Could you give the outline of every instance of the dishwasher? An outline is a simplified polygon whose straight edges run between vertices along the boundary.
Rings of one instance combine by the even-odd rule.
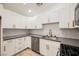
[[[37,37],[32,37],[31,42],[31,47],[33,51],[38,52],[39,52],[39,38]]]

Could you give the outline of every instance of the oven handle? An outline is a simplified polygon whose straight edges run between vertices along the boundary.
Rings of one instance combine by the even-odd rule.
[[[56,56],[60,56],[60,49],[59,47],[56,55]]]

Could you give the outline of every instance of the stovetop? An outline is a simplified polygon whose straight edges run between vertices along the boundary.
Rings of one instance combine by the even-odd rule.
[[[79,47],[77,47],[69,45],[61,44],[60,49],[60,56],[79,56]]]

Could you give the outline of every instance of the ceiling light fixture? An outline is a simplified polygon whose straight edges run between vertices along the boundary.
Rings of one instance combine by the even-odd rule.
[[[32,12],[29,8],[28,12],[31,13]]]

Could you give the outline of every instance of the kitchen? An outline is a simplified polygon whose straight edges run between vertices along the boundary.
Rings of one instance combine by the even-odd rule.
[[[1,37],[0,42],[0,55],[3,56],[78,56],[79,54],[79,15],[78,17],[79,11],[79,4],[77,3],[1,3],[0,6],[0,39]]]

